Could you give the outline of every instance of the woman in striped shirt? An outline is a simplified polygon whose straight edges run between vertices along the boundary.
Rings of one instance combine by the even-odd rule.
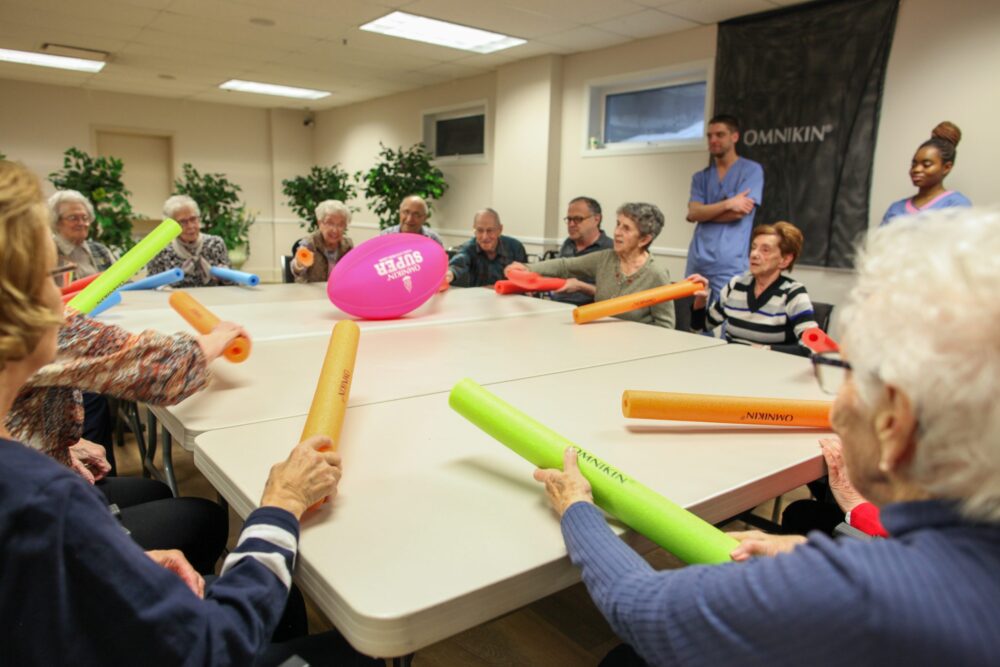
[[[723,337],[729,342],[748,344],[757,347],[806,356],[810,352],[801,342],[801,336],[807,330],[818,326],[814,318],[813,307],[805,287],[781,272],[791,269],[802,248],[803,236],[800,230],[790,223],[784,221],[755,227],[752,233],[749,259],[750,270],[731,279],[721,292],[720,299],[706,309],[708,294],[708,280],[697,274],[688,277],[704,284],[705,289],[695,294],[692,328],[696,330],[710,330],[726,322]]]

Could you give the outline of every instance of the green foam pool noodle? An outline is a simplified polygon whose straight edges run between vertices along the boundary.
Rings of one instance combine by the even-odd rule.
[[[95,280],[77,294],[67,305],[80,312],[86,314],[92,310],[112,292],[129,279],[150,261],[174,239],[181,233],[181,226],[173,219],[167,218]]]
[[[730,562],[730,552],[738,546],[738,542],[712,525],[672,502],[498,398],[467,377],[457,383],[450,392],[448,405],[472,423],[539,468],[562,468],[564,450],[571,446],[577,449],[580,469],[591,485],[596,504],[641,534],[688,563],[712,564]]]

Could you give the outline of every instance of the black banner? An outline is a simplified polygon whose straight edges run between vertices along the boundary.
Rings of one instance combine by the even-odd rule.
[[[765,174],[764,200],[755,218],[756,225],[787,219],[803,231],[805,243],[800,263],[833,267],[852,267],[854,239],[867,228],[872,166],[883,84],[900,0],[843,0],[805,5],[727,21],[719,26],[715,82],[715,110],[738,117],[743,130],[736,152],[762,164]]]

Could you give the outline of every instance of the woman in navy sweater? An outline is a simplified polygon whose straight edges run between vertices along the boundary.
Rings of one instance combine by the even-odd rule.
[[[341,472],[338,454],[318,451],[329,440],[316,437],[297,445],[287,460],[272,468],[258,509],[249,515],[237,547],[228,555],[217,580],[209,587],[178,550],[143,552],[123,531],[97,490],[65,466],[14,440],[3,423],[24,381],[55,357],[58,329],[63,319],[60,293],[52,277],[58,275],[55,246],[46,228],[46,212],[37,178],[18,165],[0,161],[0,545],[0,665],[108,665],[141,663],[151,665],[278,664],[288,653],[268,645],[286,604],[297,548],[300,517],[313,502],[335,495]],[[345,644],[327,639],[332,654],[355,655]]]
[[[835,541],[816,532],[807,537],[743,533],[731,563],[657,572],[613,534],[593,502],[588,482],[579,472],[574,451],[567,452],[563,470],[536,471],[558,515],[570,558],[579,566],[589,592],[616,632],[648,663],[656,665],[886,665],[996,664],[1000,626],[1000,428],[1000,340],[992,324],[1000,321],[1000,302],[993,294],[1000,278],[1000,212],[964,209],[897,221],[872,233],[858,263],[858,279],[843,313],[845,357],[824,356],[816,360],[817,378],[825,391],[836,393],[830,422],[841,439],[850,482],[880,509],[889,539]]]

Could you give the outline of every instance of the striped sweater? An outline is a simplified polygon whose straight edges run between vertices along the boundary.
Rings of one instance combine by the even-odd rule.
[[[804,331],[818,326],[814,319],[813,307],[805,286],[783,274],[758,297],[754,295],[755,280],[750,271],[732,278],[722,290],[720,298],[706,310],[695,310],[692,319],[692,327],[697,330],[712,329],[726,322],[724,337],[729,342],[768,345],[774,350],[806,356],[810,352],[801,342],[801,336]]]

